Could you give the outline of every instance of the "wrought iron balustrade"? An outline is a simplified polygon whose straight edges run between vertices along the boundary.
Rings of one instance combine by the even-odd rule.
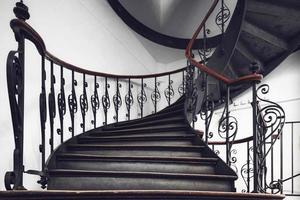
[[[39,35],[30,25],[25,22],[29,17],[28,9],[24,4],[20,2],[15,9],[17,12],[18,19],[13,19],[10,24],[18,44],[18,49],[9,53],[7,60],[7,76],[8,88],[15,139],[14,164],[14,170],[6,173],[5,180],[5,185],[7,189],[24,189],[23,182],[23,173],[35,174],[41,177],[39,182],[45,189],[47,182],[47,170],[45,169],[46,157],[47,159],[46,150],[48,146],[51,154],[57,146],[63,143],[68,139],[76,135],[101,126],[123,121],[131,120],[137,118],[141,118],[147,115],[154,114],[171,104],[185,94],[186,86],[185,82],[187,71],[186,67],[168,72],[144,75],[119,75],[109,74],[83,69],[63,61],[53,55],[47,51],[46,46],[43,40]],[[24,72],[27,68],[25,65],[25,41],[31,41],[35,46],[40,56],[41,64],[36,70],[40,70],[41,76],[39,102],[40,109],[41,143],[39,147],[42,158],[41,170],[26,170],[23,164],[24,117],[24,100],[25,76]],[[59,143],[55,142],[59,137]]]

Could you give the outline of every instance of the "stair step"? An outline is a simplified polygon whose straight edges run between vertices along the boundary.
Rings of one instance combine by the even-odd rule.
[[[0,191],[0,199],[13,200],[32,200],[41,199],[45,200],[62,199],[80,199],[84,200],[91,199],[99,199],[122,200],[126,199],[143,200],[180,200],[184,199],[203,200],[282,200],[286,197],[283,195],[274,194],[252,193],[221,192],[211,191],[195,191],[189,190],[185,191],[179,190],[102,190],[92,191],[78,190],[74,191],[70,190],[59,191],[47,190],[40,191],[24,190],[16,190],[12,192],[10,191]]]
[[[195,136],[191,135],[171,136],[166,136],[162,135],[158,136],[156,135],[154,136],[148,135],[143,137],[137,136],[129,136],[109,137],[96,137],[84,136],[78,137],[77,142],[80,144],[90,144],[109,143],[110,145],[114,144],[114,145],[118,144],[120,145],[127,144],[125,145],[133,144],[137,144],[158,145],[156,144],[163,145],[187,145],[191,144],[192,140]]]
[[[58,169],[48,171],[50,178],[49,177],[48,189],[55,189],[62,190],[64,189],[79,190],[83,188],[86,190],[101,190],[112,189],[119,190],[117,189],[128,190],[141,190],[145,189],[150,190],[197,190],[220,191],[233,191],[233,181],[237,179],[237,176],[221,175],[197,174],[160,173],[146,172],[102,171],[71,170]]]
[[[184,111],[182,106],[180,110],[173,110],[169,112],[158,113],[154,114],[138,119],[131,120],[127,121],[120,122],[113,124],[110,125],[113,126],[124,126],[133,125],[138,123],[142,123],[152,121],[158,121],[165,118],[173,117],[177,116],[175,117],[183,116]]]
[[[180,200],[184,199],[203,200],[268,200],[282,200],[286,197],[283,195],[274,194],[252,193],[221,192],[211,191],[195,191],[189,190],[185,191],[179,190],[102,190],[92,191],[78,190],[74,191],[70,190],[59,191],[47,190],[40,191],[24,190],[16,190],[12,192],[10,191],[0,191],[0,199],[2,198],[8,200],[32,200],[41,199],[45,200],[62,199],[80,199],[84,200],[91,199],[105,199],[122,200],[126,199],[143,200]]]
[[[176,131],[185,131],[191,128],[184,124],[167,124],[165,125],[161,125],[150,127],[143,127],[139,128],[125,129],[110,131],[102,131],[96,130],[89,132],[88,136],[89,135],[122,135],[127,134],[146,133],[160,133]]]
[[[180,145],[172,146],[166,146],[160,145],[162,146],[148,145],[121,145],[123,146],[117,145],[106,145],[84,144],[68,144],[66,147],[68,151],[70,151],[73,153],[85,153],[97,155],[111,155],[144,156],[182,156],[186,157],[201,156],[201,151],[206,147],[202,146],[191,146],[193,145],[185,146],[178,146]]]
[[[174,116],[176,117],[172,117],[163,119],[154,120],[143,122],[143,121],[139,123],[138,122],[133,124],[129,124],[120,126],[121,125],[115,126],[117,125],[111,126],[109,125],[105,127],[103,127],[102,131],[116,130],[133,128],[146,127],[160,125],[168,124],[173,123],[183,123],[185,122],[185,118],[181,116]]]
[[[144,137],[155,136],[153,137],[160,136],[194,136],[194,134],[190,132],[184,131],[169,131],[171,132],[155,133],[147,134],[149,133],[141,133],[123,134],[119,134],[121,135],[115,134],[112,135],[108,134],[104,134],[102,135],[101,133],[97,134],[81,134],[83,135],[79,137],[87,137],[104,138],[113,138],[128,137],[132,136],[133,137]]]
[[[214,167],[218,159],[206,158],[184,158],[176,157],[178,158],[159,157],[125,156],[114,156],[110,157],[106,156],[99,156],[83,154],[58,154],[57,157],[57,162],[56,167],[62,169],[90,170],[94,170],[105,171],[109,170],[124,171],[162,172],[183,173],[190,172],[188,173],[203,174],[214,174],[215,172]]]

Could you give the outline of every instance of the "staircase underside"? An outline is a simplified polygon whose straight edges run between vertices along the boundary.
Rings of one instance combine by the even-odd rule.
[[[207,200],[279,200],[285,197],[282,195],[261,194],[247,193],[221,192],[193,191],[176,191],[162,190],[148,191],[139,190],[135,191],[125,190],[117,190],[109,191],[111,190],[103,191],[51,191],[0,191],[0,199],[20,199],[33,200],[37,199],[50,200],[56,199],[55,200],[63,199],[65,200],[70,199],[74,200],[79,199],[83,200],[102,199],[142,199],[152,200],[163,199],[184,199]]]

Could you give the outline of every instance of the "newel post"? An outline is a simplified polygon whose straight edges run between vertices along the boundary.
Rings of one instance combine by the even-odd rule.
[[[25,190],[23,183],[23,175],[24,171],[23,160],[23,154],[24,132],[24,77],[25,71],[24,67],[25,49],[24,47],[25,43],[25,39],[23,34],[19,32],[15,31],[15,38],[18,43],[18,51],[10,51],[7,58],[7,79],[8,91],[11,113],[13,128],[14,135],[15,147],[13,155],[13,171],[6,172],[5,177],[5,186],[7,190]],[[14,7],[13,11],[16,17],[21,20],[25,21],[30,17],[27,6],[21,1],[16,3],[16,7]],[[13,187],[10,186],[13,185]]]

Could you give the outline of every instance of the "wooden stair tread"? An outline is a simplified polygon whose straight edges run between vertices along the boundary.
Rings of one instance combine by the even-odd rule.
[[[148,121],[137,123],[126,125],[118,126],[116,123],[116,126],[111,126],[109,125],[105,127],[104,126],[102,130],[105,131],[113,130],[117,130],[125,128],[131,128],[143,126],[145,127],[148,126],[153,126],[161,124],[169,123],[170,122],[174,122],[183,121],[186,119],[182,116],[176,116],[172,117],[164,119],[160,119]]]
[[[209,199],[220,200],[260,200],[280,200],[284,199],[284,195],[265,194],[257,193],[247,193],[207,191],[183,190],[54,190],[40,191],[28,190],[24,191],[18,190],[13,191],[0,191],[0,198],[13,199],[23,199],[25,198],[29,200],[34,199],[42,199],[51,200],[55,198],[74,199],[99,199],[97,198],[106,199],[131,199],[142,198],[154,200],[155,199],[161,198],[165,199],[169,198],[174,199],[190,199],[205,200]]]
[[[193,157],[167,157],[147,156],[110,156],[98,155],[82,154],[62,153],[57,155],[58,159],[69,160],[83,159],[94,160],[100,159],[115,160],[124,160],[129,161],[127,160],[140,161],[150,161],[169,162],[175,162],[194,163],[201,163],[203,162],[214,163],[218,161],[218,158],[213,158]]]
[[[148,150],[155,149],[159,149],[163,150],[164,149],[169,150],[167,149],[178,150],[200,150],[204,148],[204,146],[200,146],[192,145],[187,146],[181,145],[183,146],[176,145],[178,146],[162,145],[155,146],[153,145],[121,145],[123,146],[115,145],[108,145],[90,144],[68,144],[67,147],[83,148],[97,148],[116,149],[133,149],[131,150],[138,149],[143,149]]]
[[[124,135],[126,136],[115,136],[111,137],[107,136],[103,137],[99,136],[82,136],[77,139],[80,140],[101,140],[105,141],[110,140],[117,140],[121,141],[123,140],[127,141],[134,140],[171,140],[184,140],[191,139],[195,137],[194,135],[156,135],[138,136],[130,136]]]
[[[51,177],[68,177],[76,175],[74,176],[86,177],[117,176],[117,178],[122,177],[135,177],[135,178],[139,177],[146,178],[144,177],[153,178],[175,178],[194,179],[204,179],[225,180],[235,180],[239,177],[236,176],[228,175],[204,174],[192,174],[174,173],[170,173],[148,172],[137,172],[127,171],[129,172],[123,171],[102,171],[82,170],[60,169],[55,169],[53,170],[49,170],[48,173],[49,173]]]

